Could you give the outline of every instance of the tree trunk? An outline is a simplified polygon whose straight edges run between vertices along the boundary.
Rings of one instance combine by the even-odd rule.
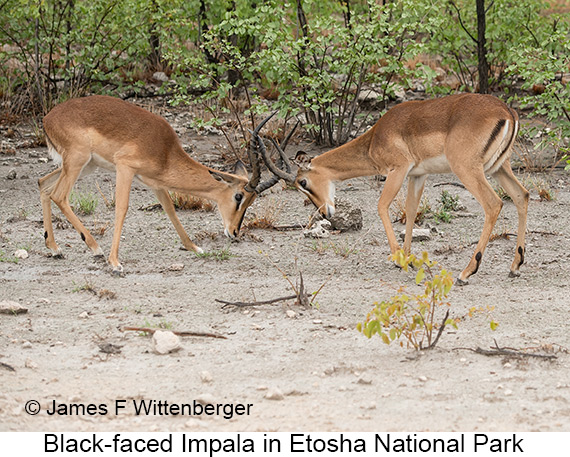
[[[485,4],[484,0],[476,0],[478,31],[478,38],[477,42],[478,46],[478,63],[479,85],[479,93],[485,94],[489,92],[489,67],[486,55],[487,52],[486,47],[486,17]]]

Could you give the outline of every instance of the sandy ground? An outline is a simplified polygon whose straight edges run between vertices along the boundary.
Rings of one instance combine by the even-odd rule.
[[[540,202],[536,190],[531,191],[526,262],[518,279],[507,278],[515,247],[515,239],[496,239],[487,248],[480,270],[465,287],[451,288],[452,316],[465,316],[471,307],[495,307],[490,314],[481,313],[444,332],[437,349],[421,352],[382,343],[380,338],[367,339],[354,329],[376,302],[390,298],[401,284],[416,292],[414,274],[400,271],[388,261],[389,250],[375,206],[383,184],[371,179],[357,179],[339,185],[337,195],[363,211],[364,229],[335,235],[320,241],[303,237],[300,230],[285,231],[250,229],[239,242],[229,244],[222,234],[221,219],[217,212],[178,212],[187,231],[208,252],[230,251],[229,259],[201,258],[180,249],[181,243],[163,211],[138,211],[138,207],[156,203],[153,192],[134,185],[120,253],[126,276],[116,279],[104,261],[94,259],[76,232],[65,222],[57,224],[55,234],[66,258],[50,258],[43,242],[40,203],[36,180],[53,168],[45,149],[18,149],[15,155],[0,155],[0,301],[12,300],[29,308],[26,314],[0,316],[0,431],[294,431],[570,431],[570,343],[566,318],[570,309],[569,174],[521,175],[528,188],[538,180],[546,180],[557,198],[551,202]],[[429,241],[414,243],[414,252],[426,251],[456,276],[468,263],[483,224],[483,212],[468,191],[455,187],[432,187],[453,177],[437,176],[429,178],[425,193],[432,207],[436,209],[442,188],[457,196],[471,217],[455,217],[449,224],[426,220],[440,232]],[[142,399],[192,404],[195,399],[222,404],[251,404],[249,414],[232,416],[135,415],[133,403]],[[306,224],[312,211],[298,192],[279,188],[256,200],[247,217],[277,209],[277,225]],[[153,353],[150,337],[131,331],[120,331],[125,326],[147,326],[220,333],[228,339],[183,337],[181,351],[164,356]],[[291,288],[283,273],[294,283],[300,269],[310,293],[326,282],[312,307],[303,309],[290,301],[243,310],[225,309],[214,300],[264,300],[291,294]],[[90,230],[109,226],[97,239],[107,254],[112,236],[113,214],[100,197],[95,215],[81,217]],[[497,345],[557,356],[556,360],[485,356],[468,350],[493,346]],[[112,195],[113,176],[101,173],[80,179],[78,189],[99,195],[96,182],[108,199]],[[506,201],[495,232],[515,232],[517,220],[514,204]],[[95,405],[93,414],[47,415],[54,401],[59,405]],[[219,136],[194,137],[197,152],[213,152]],[[37,415],[26,414],[25,403],[36,399],[43,410]],[[121,347],[118,354],[103,353],[99,346],[110,342]],[[13,263],[13,251],[26,248],[30,257]],[[115,400],[126,400],[126,408],[115,414]],[[500,324],[495,332],[488,327],[491,318]],[[17,179],[6,179],[13,169]]]

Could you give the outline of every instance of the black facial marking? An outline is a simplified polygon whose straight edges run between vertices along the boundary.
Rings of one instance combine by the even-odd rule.
[[[521,258],[521,259],[518,266],[520,267],[524,262],[524,250],[522,246],[519,246],[518,248],[518,252]]]
[[[472,274],[475,274],[478,270],[482,256],[481,252],[477,252],[475,259],[477,263],[475,268]]]
[[[46,230],[44,233],[44,239],[47,239],[48,238],[48,234]]]
[[[81,237],[82,241],[84,241],[85,243],[85,238],[86,240],[84,233],[81,233]]]
[[[501,130],[504,126],[506,122],[506,119],[502,119],[497,122],[497,123],[494,128],[488,141],[483,150],[483,154],[487,154],[486,153],[498,135]]]

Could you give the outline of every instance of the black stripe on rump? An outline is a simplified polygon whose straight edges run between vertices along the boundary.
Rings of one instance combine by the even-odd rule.
[[[506,122],[506,119],[502,119],[497,122],[497,123],[494,128],[488,141],[483,150],[483,155],[485,155],[493,143],[504,126]]]

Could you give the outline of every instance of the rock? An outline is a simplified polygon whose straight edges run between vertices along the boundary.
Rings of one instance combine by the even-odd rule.
[[[10,314],[14,315],[19,314],[24,314],[28,312],[28,308],[23,306],[16,302],[12,301],[0,301],[0,314]]]
[[[26,341],[22,344],[22,348],[27,349],[31,349],[32,347],[32,346],[31,342],[27,341]]]
[[[8,180],[12,180],[16,179],[17,175],[16,171],[15,169],[11,169],[6,176],[7,181]]]
[[[197,403],[204,405],[212,404],[216,404],[216,400],[214,396],[211,394],[199,394],[195,399]]]
[[[358,231],[362,229],[363,225],[362,209],[356,207],[344,200],[337,198],[335,205],[335,212],[334,216],[329,218],[330,223],[333,230],[337,230],[341,232],[352,231]]]
[[[327,220],[320,220],[315,223],[311,229],[305,230],[304,229],[303,233],[305,237],[320,238],[329,238],[330,234],[331,223]]]
[[[25,367],[31,369],[37,369],[38,367],[38,366],[32,359],[28,358],[27,358],[25,362]]]
[[[277,388],[272,388],[268,390],[269,391],[265,394],[264,398],[270,400],[279,401],[284,399],[284,396],[281,390]]]
[[[174,263],[176,264],[172,264],[169,268],[170,271],[180,271],[184,269],[184,264],[180,263]]]
[[[154,351],[158,354],[166,354],[177,351],[181,349],[180,338],[171,331],[164,331],[158,330],[153,334],[152,341],[152,346]]]
[[[155,72],[152,77],[154,79],[161,82],[167,82],[169,79],[167,75],[163,72]]]
[[[200,376],[202,383],[211,383],[213,382],[213,378],[212,374],[208,371],[202,371],[200,374]]]
[[[357,380],[357,384],[368,385],[372,384],[372,379],[369,377],[365,375],[363,375]]]
[[[291,318],[295,318],[296,316],[296,315],[295,311],[291,310],[287,310],[286,313],[287,317]]]
[[[78,317],[82,319],[88,319],[89,317],[89,315],[87,311],[85,311],[81,313]]]
[[[418,377],[419,381],[423,382],[427,382],[428,380],[429,379],[425,376],[423,375]]]
[[[29,256],[28,252],[24,249],[17,249],[13,254],[16,258],[21,259],[27,259]]]
[[[412,234],[412,241],[428,241],[432,238],[431,237],[430,229],[413,229]],[[400,236],[401,240],[405,240],[405,230],[401,230]]]

